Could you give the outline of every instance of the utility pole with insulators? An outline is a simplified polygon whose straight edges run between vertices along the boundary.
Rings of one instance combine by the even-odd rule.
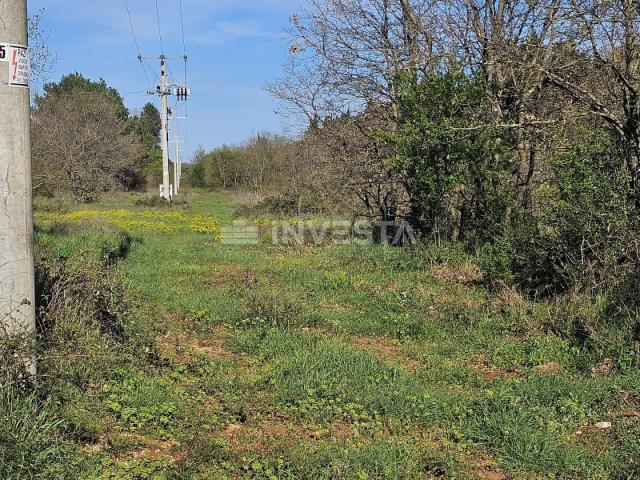
[[[29,65],[26,0],[0,0],[0,221],[0,335],[29,338],[35,331],[35,291],[33,245],[32,203],[32,182],[31,171]],[[36,369],[35,362],[29,358],[24,358],[27,368],[33,374]]]
[[[174,120],[175,130],[176,134],[174,139],[176,148],[175,153],[176,157],[175,160],[175,172],[174,179],[176,193],[179,191],[180,187],[182,171],[182,162],[180,156],[181,150],[180,145],[186,142],[180,140],[178,134],[178,120],[187,120],[188,116],[177,116],[177,111]],[[185,85],[174,86],[173,92],[179,102],[186,102],[188,98],[191,94],[191,90]],[[185,62],[187,61],[187,56],[183,57]]]
[[[168,60],[182,60],[186,63],[188,59],[186,55],[182,57],[168,57],[163,55],[155,58],[160,60],[160,84],[155,92],[149,92],[149,94],[156,94],[161,96],[161,142],[162,154],[163,182],[160,188],[160,193],[162,198],[170,202],[173,195],[171,189],[169,163],[169,119],[168,96],[172,95],[176,95],[179,100],[186,100],[190,93],[190,89],[185,86],[170,86],[169,81],[167,63]],[[140,62],[150,58],[139,55],[138,58]]]
[[[160,57],[161,71],[159,93],[161,97],[162,136],[161,140],[162,148],[163,170],[163,180],[162,197],[169,202],[171,201],[169,164],[169,149],[168,126],[168,104],[167,97],[170,93],[168,86],[166,60],[164,55]]]

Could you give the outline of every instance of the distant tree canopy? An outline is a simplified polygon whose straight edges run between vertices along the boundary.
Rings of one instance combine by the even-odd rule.
[[[36,97],[36,105],[40,105],[40,102],[46,99],[54,97],[61,97],[67,95],[84,93],[87,94],[95,94],[103,97],[114,106],[119,118],[126,120],[129,116],[129,110],[125,107],[123,98],[117,90],[108,86],[105,80],[101,79],[97,81],[93,81],[76,72],[63,76],[59,82],[44,84],[44,95]]]
[[[132,185],[132,188],[141,188],[144,184],[151,185],[155,185],[161,183],[162,179],[162,153],[159,145],[160,139],[160,133],[162,125],[160,113],[155,105],[151,103],[147,103],[139,114],[133,116],[130,121],[131,128],[138,137],[143,147],[144,154],[141,160],[142,177],[139,185]]]
[[[285,162],[289,141],[284,137],[263,132],[240,145],[234,146],[225,145],[210,152],[200,149],[195,153],[194,165],[191,169],[190,178],[191,182],[194,186],[210,188],[246,188],[258,191],[264,191],[277,186],[283,179],[287,178]]]

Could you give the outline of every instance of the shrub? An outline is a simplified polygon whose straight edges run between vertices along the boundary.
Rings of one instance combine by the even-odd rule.
[[[151,207],[155,208],[162,207],[167,207],[169,206],[168,202],[158,195],[149,195],[141,196],[134,200],[134,205],[138,207]]]
[[[546,181],[537,193],[540,206],[535,210],[512,209],[501,236],[479,250],[478,255],[487,279],[513,281],[532,296],[549,295],[567,292],[574,288],[579,291],[612,292],[637,272],[640,259],[638,252],[638,216],[631,199],[628,174],[615,152],[606,133],[599,130],[580,131],[573,148],[555,155],[550,161]]]
[[[487,107],[484,95],[486,85],[481,77],[470,76],[454,66],[440,73],[428,76],[417,83],[411,74],[397,76],[396,87],[399,93],[400,119],[398,133],[384,135],[398,153],[392,164],[404,178],[409,198],[409,222],[428,238],[438,240],[462,240],[471,247],[491,241],[502,233],[501,226],[510,202],[508,196],[506,166],[500,159],[501,142],[496,133],[488,128],[476,130],[472,136],[462,132]]]

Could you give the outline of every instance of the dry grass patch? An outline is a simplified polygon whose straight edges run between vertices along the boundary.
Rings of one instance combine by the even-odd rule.
[[[166,441],[148,441],[145,448],[132,452],[130,457],[137,459],[145,458],[146,459],[154,459],[165,458],[175,462],[180,460],[185,456],[180,450],[180,443],[174,440],[168,440]]]
[[[417,370],[421,365],[420,361],[408,355],[403,345],[396,340],[384,337],[377,337],[357,336],[347,338],[348,343],[356,348],[367,351],[388,362],[392,362],[397,363],[409,370]]]
[[[130,433],[111,433],[100,436],[95,443],[85,445],[82,449],[86,452],[115,451],[119,453],[115,456],[121,460],[132,459],[157,459],[164,458],[174,462],[178,461],[184,457],[181,451],[181,444],[175,440],[161,440],[148,438],[144,436]]]
[[[472,460],[471,463],[472,466],[469,473],[472,478],[479,480],[508,480],[510,477],[500,469],[498,462],[492,456],[486,455],[486,456],[477,460]]]
[[[255,277],[255,273],[234,263],[228,262],[215,265],[214,270],[207,279],[203,280],[203,286],[215,289],[222,289],[237,285],[247,280],[245,279]]]
[[[554,374],[562,372],[565,369],[562,365],[556,362],[550,362],[544,364],[533,367],[533,371],[540,374]]]
[[[156,337],[156,351],[160,358],[172,364],[185,364],[190,362],[193,358],[194,354],[201,354],[213,360],[225,360],[236,361],[240,358],[238,355],[225,349],[225,345],[231,337],[223,328],[216,328],[211,337],[212,338],[202,339],[193,338],[183,332],[172,332]]]
[[[425,285],[419,285],[416,289],[417,294],[422,300],[432,304],[427,313],[434,316],[438,314],[439,310],[449,310],[454,309],[458,310],[475,311],[481,310],[485,307],[486,301],[483,296],[479,295],[470,287],[457,283],[452,284],[444,284],[436,287]]]
[[[365,292],[374,295],[379,295],[384,293],[393,292],[397,290],[397,285],[391,279],[387,280],[384,284],[379,283],[375,283],[367,280],[362,279],[354,282],[353,287],[356,291]]]
[[[521,373],[516,371],[507,371],[494,366],[487,363],[480,363],[474,366],[479,372],[482,376],[484,380],[488,382],[492,382],[498,379],[514,379],[521,378]]]
[[[299,446],[301,442],[318,440],[323,437],[323,432],[311,430],[291,421],[287,418],[278,417],[274,415],[273,417],[255,424],[249,423],[237,423],[230,425],[222,432],[222,436],[229,446],[230,450],[237,455],[255,454],[257,453],[264,454],[279,450],[290,450]]]
[[[442,282],[450,284],[455,283],[461,284],[467,286],[471,286],[480,283],[483,279],[483,274],[478,266],[471,264],[466,264],[464,265],[455,267],[447,266],[441,266],[433,267],[430,271],[430,275],[434,278]]]
[[[324,302],[320,305],[320,309],[328,313],[335,314],[343,314],[353,309],[353,306],[348,304],[342,303],[332,303]]]

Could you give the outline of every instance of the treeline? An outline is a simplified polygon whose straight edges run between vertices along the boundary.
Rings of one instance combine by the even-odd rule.
[[[95,82],[75,73],[63,77],[59,82],[46,84],[42,94],[35,97],[32,115],[32,146],[34,194],[70,197],[77,201],[89,202],[105,192],[140,190],[157,183],[161,170],[161,152],[158,146],[161,123],[160,115],[154,104],[148,103],[139,114],[131,114],[125,106],[121,95],[102,80]]]
[[[289,152],[289,142],[285,137],[264,133],[250,139],[242,144],[234,146],[225,145],[210,152],[206,152],[201,148],[195,153],[194,164],[191,168],[189,176],[192,186],[206,188],[247,188],[262,191],[277,187],[287,175],[287,156]]]
[[[349,190],[349,179],[362,175],[363,171],[353,171],[336,157],[333,148],[333,142],[341,142],[340,137],[329,131],[329,126],[347,123],[347,117],[337,121],[327,121],[325,128],[311,127],[299,140],[269,133],[262,133],[238,145],[225,145],[208,152],[200,148],[196,151],[192,164],[188,166],[187,174],[190,185],[197,188],[251,190],[264,200],[262,207],[282,213],[301,215],[308,213],[338,213],[359,216],[358,209],[366,199],[357,197],[359,193]]]

